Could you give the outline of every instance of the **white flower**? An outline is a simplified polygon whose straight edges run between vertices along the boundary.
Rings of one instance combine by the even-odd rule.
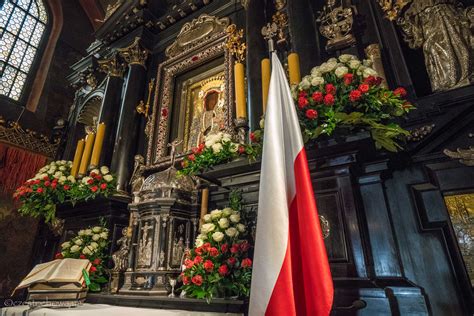
[[[362,64],[361,63],[359,60],[355,59],[354,60],[350,60],[348,64],[351,69],[355,69],[360,68],[358,67]]]
[[[113,180],[113,176],[109,174],[108,174],[104,176],[104,180],[107,182],[111,182]]]
[[[339,61],[345,63],[349,62],[350,60],[357,59],[357,57],[353,55],[349,54],[341,54],[343,55],[339,56]]]
[[[80,230],[78,233],[78,236],[82,236],[85,235],[85,231],[84,230]]]
[[[203,218],[205,222],[211,222],[212,219],[210,214],[205,214]]]
[[[80,249],[81,248],[77,245],[73,245],[70,249],[70,252],[75,253],[73,252],[78,252]]]
[[[228,133],[223,133],[222,140],[222,142],[230,142],[231,140],[231,135],[227,134]]]
[[[221,217],[222,215],[222,211],[217,209],[212,211],[211,212],[210,214],[212,219],[217,219]]]
[[[214,241],[219,242],[223,240],[224,236],[225,235],[221,232],[216,232],[212,234],[212,237]]]
[[[200,247],[204,244],[203,240],[199,239],[196,239],[195,244],[196,247]]]
[[[222,147],[223,149],[222,144],[218,143],[216,143],[212,145],[212,149],[214,153],[219,153],[222,149]]]
[[[63,173],[60,171],[56,171],[58,172],[55,172],[53,176],[55,177],[53,178],[59,179],[62,175],[63,177]]]
[[[98,226],[96,226],[92,228],[92,230],[94,233],[98,233],[102,231],[102,228]]]
[[[342,78],[345,74],[347,74],[349,70],[348,69],[347,67],[343,66],[336,68],[335,73],[338,78]]]
[[[226,229],[225,233],[230,237],[233,237],[237,235],[238,233],[237,229],[233,227],[229,227],[231,228]]]
[[[366,78],[370,76],[377,76],[377,72],[373,69],[368,67],[365,69],[364,69],[363,73],[363,77]]]
[[[58,181],[60,184],[64,184],[67,179],[65,176],[60,176],[62,177],[59,177]]]
[[[232,214],[230,217],[231,222],[236,223],[240,222],[240,213],[239,215],[237,211],[237,214]]]
[[[101,174],[106,175],[109,173],[109,168],[106,166],[102,166],[100,169]]]
[[[100,237],[103,239],[107,239],[108,237],[108,233],[106,232],[102,232],[101,234],[100,232]]]
[[[74,243],[79,246],[83,244],[83,240],[79,238],[75,240]]]
[[[223,218],[224,217],[228,217],[232,214],[233,210],[231,208],[227,207],[228,208],[224,208],[222,211]]]
[[[91,177],[87,176],[83,178],[82,181],[83,184],[87,184],[88,181],[92,179]]]
[[[259,123],[260,128],[263,129],[264,129],[264,125],[265,121],[264,118],[262,118]]]
[[[100,174],[100,173],[99,169],[94,169],[90,171],[90,174],[94,173],[96,175]]]
[[[84,255],[88,255],[92,254],[92,250],[91,252],[92,249],[88,246],[89,247],[85,247],[82,251],[82,252]]]
[[[309,87],[310,89],[311,83],[311,78],[310,76],[306,76],[306,78],[305,76],[301,82],[300,81],[299,87],[304,90],[308,89]]]
[[[94,242],[91,242],[90,245],[90,247],[94,248],[92,249],[97,249],[99,247],[98,243]]]
[[[60,166],[59,169],[61,171],[66,171],[66,167],[64,166]]]
[[[242,233],[245,232],[246,228],[245,225],[244,225],[240,223],[236,225],[237,230]]]
[[[311,85],[314,86],[318,86],[325,83],[325,81],[323,77],[313,77],[311,81]]]
[[[76,181],[75,177],[71,175],[67,177],[67,180],[73,183],[77,182]]]
[[[229,227],[229,220],[226,218],[221,218],[218,222],[220,228],[225,229]]]
[[[92,240],[97,241],[100,239],[100,235],[99,234],[95,234],[92,236]]]
[[[312,68],[311,72],[311,76],[313,77],[317,77],[321,76],[321,74],[320,67],[315,67],[313,68]]]
[[[91,229],[88,229],[84,230],[85,235],[89,235],[88,236],[92,235],[92,230]]]
[[[199,239],[203,240],[207,240],[207,235],[204,234],[200,234],[196,237]]]
[[[363,61],[363,65],[367,67],[371,67],[373,64],[372,60],[368,59],[364,59]]]
[[[69,242],[65,242],[61,244],[61,248],[64,249],[69,248],[71,247],[71,243]]]
[[[215,226],[213,223],[206,223],[201,226],[201,233],[207,234],[208,233],[214,231],[216,227]]]
[[[230,151],[235,153],[236,152],[238,151],[239,147],[239,145],[235,143],[232,143],[229,147]]]

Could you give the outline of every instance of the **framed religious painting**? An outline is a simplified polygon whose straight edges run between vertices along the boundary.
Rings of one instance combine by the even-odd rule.
[[[184,25],[173,44],[166,49],[167,59],[158,68],[155,102],[151,119],[147,128],[149,132],[149,140],[147,154],[147,167],[156,167],[169,161],[169,149],[168,144],[178,139],[180,143],[176,152],[183,154],[188,152],[194,147],[203,142],[205,136],[213,132],[224,131],[234,134],[233,120],[234,116],[233,81],[233,58],[226,49],[227,29],[230,22],[228,18],[219,18],[203,14],[198,18]]]

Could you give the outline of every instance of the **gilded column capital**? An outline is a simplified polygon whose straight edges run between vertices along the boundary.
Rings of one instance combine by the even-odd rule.
[[[126,68],[126,64],[119,59],[118,53],[114,53],[112,57],[108,59],[100,60],[99,59],[98,63],[100,70],[108,74],[108,76],[115,77],[123,77]]]
[[[118,49],[118,51],[128,64],[132,65],[133,64],[138,64],[144,67],[148,56],[149,51],[148,50],[143,48],[140,43],[141,39],[140,37],[136,37],[133,43],[129,46],[124,48]]]

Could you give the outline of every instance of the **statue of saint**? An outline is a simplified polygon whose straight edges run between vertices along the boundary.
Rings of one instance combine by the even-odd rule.
[[[433,91],[440,91],[452,89],[467,85],[474,81],[473,75],[474,61],[474,36],[471,30],[472,16],[469,9],[465,10],[457,0],[417,0],[410,3],[406,10],[396,23],[403,29],[405,40],[412,49],[422,48],[428,73]]]
[[[144,180],[143,173],[145,169],[145,164],[144,157],[140,155],[136,155],[134,158],[135,163],[133,173],[130,179],[130,181],[131,189],[132,193],[139,192],[143,184]]]
[[[117,245],[119,245],[119,250],[118,250],[112,254],[112,259],[114,263],[114,268],[111,270],[117,272],[121,272],[125,271],[128,267],[128,256],[130,248],[130,238],[129,238],[127,233],[128,231],[128,227],[124,227],[122,230],[122,236],[121,238],[117,240]]]

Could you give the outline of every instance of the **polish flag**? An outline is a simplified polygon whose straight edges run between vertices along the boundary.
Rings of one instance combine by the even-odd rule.
[[[249,313],[250,316],[271,315],[289,316],[293,315],[310,316],[329,315],[332,306],[334,289],[311,182],[307,160],[297,115],[283,67],[274,52],[272,58],[272,71],[266,115],[259,197],[258,217]]]

